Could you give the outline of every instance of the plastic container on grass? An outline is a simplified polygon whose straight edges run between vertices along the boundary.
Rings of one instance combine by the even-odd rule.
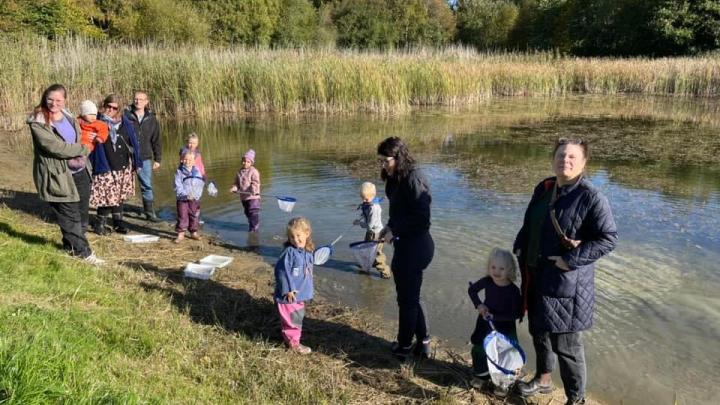
[[[217,255],[209,255],[199,260],[199,263],[202,264],[213,266],[217,268],[223,268],[229,264],[233,261],[232,257]]]
[[[188,263],[184,270],[184,276],[189,278],[193,278],[197,279],[206,280],[210,279],[216,270],[216,267],[211,265],[205,264]]]
[[[139,234],[135,235],[127,235],[123,236],[124,241],[132,243],[147,243],[156,242],[159,240],[159,236],[143,234]]]

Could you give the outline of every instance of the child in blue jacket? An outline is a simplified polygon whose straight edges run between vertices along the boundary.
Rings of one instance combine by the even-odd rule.
[[[199,231],[200,199],[202,195],[204,186],[204,179],[200,172],[194,165],[194,153],[187,150],[181,155],[181,162],[176,172],[174,183],[176,196],[177,220],[176,227],[177,236],[174,242],[179,244],[185,237],[185,232],[189,230],[191,239],[200,240]]]
[[[274,297],[281,320],[281,331],[285,344],[293,351],[300,354],[311,354],[311,348],[300,344],[302,328],[302,323],[305,313],[305,301],[313,298],[313,257],[314,245],[311,238],[312,229],[309,221],[301,217],[291,219],[287,226],[287,238],[286,247],[275,266],[275,288]]]

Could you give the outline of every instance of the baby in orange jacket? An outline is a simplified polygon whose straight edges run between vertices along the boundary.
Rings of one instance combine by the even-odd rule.
[[[92,152],[96,144],[104,143],[107,139],[109,135],[109,129],[107,124],[101,120],[97,120],[97,114],[98,112],[96,104],[90,100],[85,100],[80,105],[80,115],[78,121],[81,131],[80,142],[88,147],[90,152]]]

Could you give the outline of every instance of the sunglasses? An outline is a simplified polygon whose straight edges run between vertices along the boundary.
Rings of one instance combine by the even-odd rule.
[[[396,158],[392,157],[382,157],[377,159],[378,161],[378,163],[383,164],[388,163],[394,160]]]
[[[109,110],[117,110],[115,111],[119,110],[119,107],[118,106],[106,105],[105,108]]]

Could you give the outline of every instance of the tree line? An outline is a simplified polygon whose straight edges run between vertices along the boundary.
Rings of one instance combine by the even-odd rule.
[[[294,47],[335,47],[357,49],[392,49],[421,46],[438,47],[460,44],[486,51],[530,50],[555,50],[564,54],[584,56],[690,55],[720,49],[720,1],[716,0],[128,0],[124,1],[108,0],[0,0],[0,31],[7,35],[37,34],[52,39],[68,36],[80,36],[103,40],[118,40],[126,42],[166,42],[176,44],[201,44],[223,46]]]

